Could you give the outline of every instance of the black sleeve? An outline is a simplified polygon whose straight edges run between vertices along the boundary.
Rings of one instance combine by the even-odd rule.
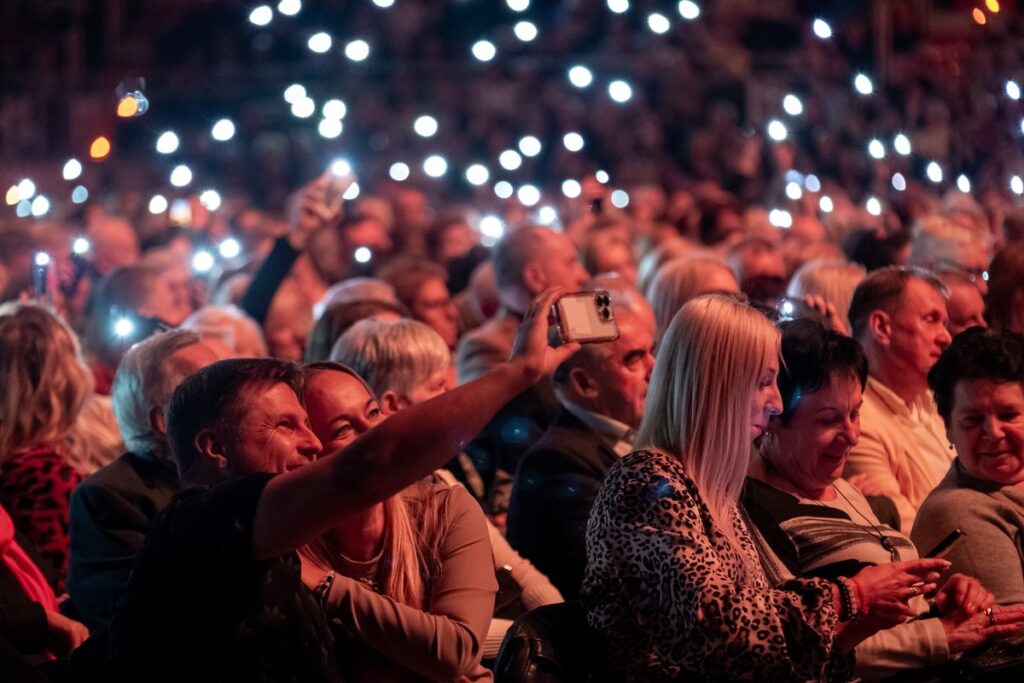
[[[273,248],[256,273],[240,303],[240,307],[257,322],[262,325],[265,321],[270,306],[275,294],[301,252],[293,248],[285,237],[281,237],[276,240]]]
[[[46,614],[42,605],[29,599],[15,576],[0,562],[0,637],[8,642],[21,654],[31,654],[39,652],[44,648],[48,637],[48,628]]]
[[[530,451],[524,458],[517,472],[511,498],[507,523],[507,537],[510,544],[549,578],[567,600],[578,599],[586,563],[586,528],[592,506],[600,486],[600,478],[573,466],[571,459],[559,450],[539,447]]]

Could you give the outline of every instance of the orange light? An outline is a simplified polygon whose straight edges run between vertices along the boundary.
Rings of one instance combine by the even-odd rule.
[[[90,150],[90,157],[95,160],[103,160],[111,153],[111,142],[104,136],[100,136],[91,143]]]
[[[117,116],[124,118],[134,117],[138,112],[139,107],[136,99],[131,96],[124,96],[119,102],[117,106]]]
[[[980,25],[984,25],[987,23],[987,19],[983,11],[978,8],[972,10],[972,15],[975,22]]]
[[[989,11],[993,13],[997,13],[1001,10],[1000,4],[998,0],[986,0],[986,6]]]

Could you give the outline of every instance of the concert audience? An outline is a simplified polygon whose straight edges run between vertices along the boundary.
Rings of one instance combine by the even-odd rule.
[[[112,622],[106,669],[109,680],[125,680],[144,670],[163,680],[194,678],[243,680],[255,677],[336,680],[340,667],[323,609],[301,583],[297,549],[349,518],[392,496],[441,465],[504,405],[578,349],[575,343],[553,351],[547,347],[546,312],[559,293],[548,289],[527,311],[509,359],[478,380],[399,413],[348,446],[343,457],[316,458],[322,448],[299,401],[301,371],[286,361],[266,359],[220,361],[191,375],[177,388],[167,411],[167,434],[183,481],[202,485],[181,495],[155,520],[133,568],[122,607]]]
[[[858,444],[852,447],[848,457],[847,475],[862,474],[870,483],[870,490],[891,498],[899,511],[900,531],[908,532],[912,527],[917,508],[943,476],[956,454],[947,440],[927,382],[928,373],[950,341],[945,287],[931,272],[918,269],[890,267],[872,272],[855,290],[849,312],[853,336],[861,344],[868,359],[869,371],[861,412],[862,430]]]
[[[515,474],[508,513],[507,534],[511,544],[546,574],[567,599],[577,599],[586,563],[585,537],[587,521],[603,475],[618,459],[632,450],[634,433],[640,426],[650,373],[654,362],[652,333],[637,316],[622,308],[615,308],[620,337],[615,341],[585,346],[556,370],[552,381],[562,409],[543,435],[525,454]]]
[[[651,680],[691,675],[714,679],[782,680],[843,679],[853,665],[852,648],[873,633],[903,622],[910,613],[911,586],[928,593],[949,563],[943,560],[921,560],[864,568],[849,580],[800,579],[775,587],[769,583],[737,504],[748,468],[751,441],[762,435],[768,424],[783,408],[777,386],[779,333],[760,312],[717,294],[690,300],[668,328],[656,361],[635,451],[616,461],[601,484],[587,529],[587,565],[582,593],[590,624],[598,633],[609,668],[631,680]],[[855,620],[857,601],[870,616]]]
[[[492,260],[502,310],[493,318],[461,338],[456,351],[456,367],[459,384],[474,380],[505,360],[511,350],[517,327],[530,301],[548,287],[559,286],[569,293],[582,289],[590,278],[580,263],[576,249],[567,235],[546,228],[527,226],[509,233],[496,245]],[[488,493],[488,510],[500,523],[506,511],[514,473],[523,454],[553,420],[558,411],[558,404],[549,380],[545,379],[508,403],[467,448],[484,480]]]
[[[397,257],[380,270],[380,277],[391,285],[403,306],[410,311],[412,317],[428,325],[440,335],[450,349],[454,349],[458,340],[458,330],[457,326],[458,312],[453,303],[446,283],[447,273],[443,267],[433,262],[414,257],[406,258]]]
[[[90,627],[106,626],[115,612],[136,555],[141,547],[151,522],[183,487],[168,443],[164,413],[174,391],[187,376],[227,355],[203,340],[193,331],[175,330],[157,334],[132,347],[119,363],[112,390],[114,409],[127,451],[116,460],[85,479],[72,493],[70,507],[70,551],[68,591],[78,612]]]
[[[857,342],[814,321],[805,319],[782,324],[781,362],[778,382],[784,410],[770,419],[741,498],[744,510],[753,524],[766,573],[776,585],[794,577],[834,580],[855,574],[865,567],[918,558],[919,552],[909,538],[878,520],[862,493],[841,478],[846,457],[859,438],[862,391],[868,375],[868,361]],[[968,571],[947,576],[935,595],[937,614],[929,614],[929,606],[916,587],[912,589],[915,618],[871,636],[856,647],[856,673],[870,681],[902,671],[944,663],[959,654],[995,640],[1024,631],[1024,609],[1008,610],[995,604],[995,597]]]

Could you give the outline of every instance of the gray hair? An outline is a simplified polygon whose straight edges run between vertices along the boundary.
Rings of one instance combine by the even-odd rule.
[[[269,355],[266,343],[260,326],[240,308],[231,304],[207,304],[198,309],[181,324],[181,328],[194,331],[204,338],[213,338],[220,341],[241,357],[265,357]]]
[[[183,330],[173,330],[157,334],[135,345],[128,350],[118,365],[111,392],[115,417],[126,447],[130,451],[142,456],[158,460],[170,458],[170,448],[165,436],[154,431],[150,422],[150,413],[154,407],[163,410],[168,404],[175,389],[188,374],[174,364],[167,362],[171,355],[183,348],[200,343],[201,339],[196,332]]]
[[[357,322],[337,340],[330,354],[330,360],[342,363],[350,367],[369,384],[374,393],[379,396],[390,389],[406,396],[417,386],[425,382],[434,374],[450,366],[451,358],[447,345],[437,332],[422,322],[406,319],[390,322],[370,318]]]
[[[945,266],[960,264],[958,256],[961,250],[985,238],[958,224],[945,216],[931,215],[918,219],[912,230],[913,234],[908,264],[933,270]],[[985,247],[990,247],[986,240]]]

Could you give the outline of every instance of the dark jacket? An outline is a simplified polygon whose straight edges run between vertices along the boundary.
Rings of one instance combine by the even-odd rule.
[[[609,441],[596,433],[563,408],[540,440],[523,457],[515,477],[508,516],[507,537],[512,546],[544,573],[569,601],[578,597],[586,563],[585,533],[589,514],[603,476],[618,458]]]
[[[71,538],[68,589],[73,602],[84,622],[91,628],[108,625],[126,584],[135,557],[142,545],[151,521],[181,489],[176,470],[168,464],[151,460],[129,452],[93,474],[76,487],[71,499],[70,526]]]

